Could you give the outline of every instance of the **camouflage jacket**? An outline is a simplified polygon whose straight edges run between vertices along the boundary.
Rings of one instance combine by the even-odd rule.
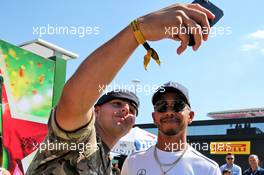
[[[102,142],[101,138],[96,136],[95,128],[94,123],[95,119],[94,114],[91,121],[87,125],[82,127],[75,131],[67,132],[60,128],[56,122],[54,115],[54,110],[52,110],[48,125],[49,127],[49,132],[45,139],[43,143],[40,144],[36,155],[35,156],[26,173],[26,175],[109,175],[111,172],[111,166],[109,156],[110,149]]]

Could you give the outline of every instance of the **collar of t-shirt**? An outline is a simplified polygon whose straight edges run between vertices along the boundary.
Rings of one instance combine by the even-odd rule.
[[[234,166],[233,164],[231,165],[226,164],[225,169],[227,169],[231,170]]]
[[[231,166],[226,163],[223,169],[225,169],[232,170],[234,166],[234,164],[231,165]]]

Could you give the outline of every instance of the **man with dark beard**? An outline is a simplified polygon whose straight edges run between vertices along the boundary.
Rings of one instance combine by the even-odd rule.
[[[168,82],[158,88],[152,98],[152,103],[154,106],[154,111],[152,114],[152,118],[158,129],[158,139],[157,144],[146,151],[135,153],[126,159],[122,169],[122,175],[140,175],[138,174],[147,175],[173,175],[177,174],[184,175],[221,175],[221,173],[218,164],[203,155],[187,144],[187,128],[194,118],[194,113],[191,109],[188,94],[188,90],[181,84],[172,82]]]

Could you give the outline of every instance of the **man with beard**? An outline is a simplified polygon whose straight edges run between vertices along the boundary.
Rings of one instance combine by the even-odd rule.
[[[194,118],[194,113],[191,109],[188,94],[188,90],[181,84],[172,82],[168,82],[158,88],[152,98],[152,103],[154,106],[154,111],[152,114],[152,118],[158,129],[158,143],[147,150],[133,154],[125,160],[122,170],[122,175],[161,175],[173,175],[177,174],[184,175],[221,175],[221,173],[217,163],[198,152],[187,143],[187,128]]]

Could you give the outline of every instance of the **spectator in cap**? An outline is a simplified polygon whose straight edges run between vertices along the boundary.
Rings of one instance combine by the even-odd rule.
[[[264,169],[259,166],[259,159],[257,155],[253,154],[251,154],[250,156],[249,154],[248,163],[249,161],[250,168],[249,168],[243,172],[243,175],[264,175]]]
[[[77,70],[65,85],[60,99],[56,108],[52,111],[49,123],[49,132],[45,140],[44,144],[61,142],[76,146],[82,144],[87,143],[84,151],[74,151],[67,149],[46,150],[45,152],[38,151],[26,174],[85,174],[108,175],[111,171],[110,162],[107,156],[110,150],[113,146],[131,127],[134,121],[134,117],[137,112],[137,104],[136,100],[124,98],[113,99],[104,103],[100,102],[96,104],[93,110],[93,105],[101,94],[99,87],[104,87],[110,83],[118,72],[127,61],[130,55],[135,51],[138,46],[142,44],[147,51],[145,56],[144,63],[145,69],[151,57],[159,64],[160,63],[158,55],[152,47],[146,41],[157,41],[169,38],[176,41],[180,41],[180,45],[177,50],[178,54],[184,53],[188,45],[190,33],[194,36],[195,43],[192,47],[195,51],[201,46],[202,42],[208,39],[210,33],[200,31],[210,31],[210,27],[208,19],[214,19],[215,17],[211,12],[198,4],[174,4],[170,6],[143,16],[133,21],[113,38],[97,49],[83,61]],[[181,32],[171,34],[166,32],[165,29],[171,26],[181,28],[192,28],[185,33]]]
[[[220,168],[221,172],[222,171],[226,169],[230,170],[232,173],[232,175],[242,175],[242,172],[241,167],[235,164],[234,165],[235,158],[234,154],[228,153],[225,158],[226,162],[226,164],[223,164]]]
[[[168,82],[158,88],[152,98],[152,103],[154,107],[154,111],[152,115],[153,120],[158,129],[158,140],[156,145],[145,151],[133,154],[125,160],[121,173],[123,175],[136,175],[144,172],[145,174],[158,175],[162,174],[165,175],[184,174],[207,175],[221,175],[221,172],[217,163],[198,152],[187,143],[187,126],[193,121],[194,113],[191,109],[190,101],[187,88],[178,83],[172,82]]]

